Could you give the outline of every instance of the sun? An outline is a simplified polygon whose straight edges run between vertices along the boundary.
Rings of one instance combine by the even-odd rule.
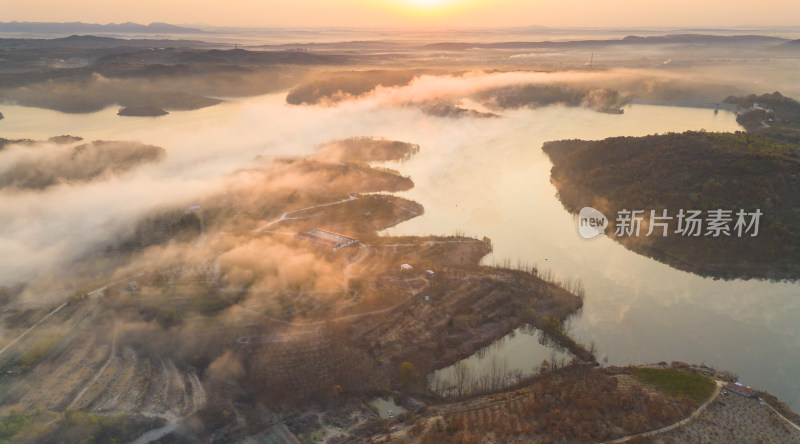
[[[403,25],[416,26],[448,26],[458,21],[459,18],[473,13],[487,4],[488,0],[361,0],[375,5],[379,5],[396,18],[403,20]],[[492,0],[496,2],[503,2],[508,0]]]
[[[460,10],[464,3],[468,3],[463,0],[393,0],[395,10],[419,18],[427,18],[439,17],[449,15]]]
[[[414,6],[421,7],[428,7],[432,8],[446,5],[446,4],[450,3],[450,0],[404,0],[404,3]]]
[[[450,9],[456,6],[461,1],[457,0],[394,0],[395,4],[403,8],[421,11],[424,10],[433,11],[437,10]]]

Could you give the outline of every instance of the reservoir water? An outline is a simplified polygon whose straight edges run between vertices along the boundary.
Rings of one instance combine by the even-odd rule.
[[[456,388],[459,386],[459,379],[468,388],[491,390],[512,385],[521,379],[537,373],[544,360],[551,366],[563,366],[570,363],[573,357],[568,351],[556,345],[540,331],[528,326],[518,328],[507,335],[480,349],[474,354],[452,365],[434,372],[430,375],[428,382],[431,389],[443,395],[458,395]],[[460,373],[459,366],[464,366]]]
[[[507,131],[484,137],[477,131],[469,141],[451,145],[442,140],[434,147],[424,145],[417,156],[395,167],[413,179],[417,187],[400,195],[422,203],[426,214],[384,231],[388,235],[453,234],[457,229],[467,234],[491,237],[495,252],[484,259],[484,263],[521,262],[547,269],[562,277],[581,278],[586,290],[583,311],[570,325],[571,334],[585,344],[596,343],[600,362],[619,365],[678,360],[717,367],[736,373],[747,384],[776,394],[796,409],[800,404],[800,284],[759,281],[723,281],[695,276],[634,253],[604,237],[586,240],[579,236],[574,218],[563,208],[549,179],[550,162],[540,149],[544,141],[571,138],[592,139],[626,135],[634,136],[684,130],[732,131],[740,129],[732,113],[722,112],[715,116],[711,110],[652,106],[631,106],[620,116],[603,115],[583,110],[555,108],[521,112],[512,117],[517,120]],[[530,359],[529,365],[537,365],[540,360]]]
[[[104,185],[117,192],[104,206],[136,200],[137,187],[124,187],[125,178],[140,180],[143,174],[150,184],[165,184],[156,197],[166,199],[173,193],[189,199],[198,181],[210,181],[250,165],[258,155],[303,155],[327,140],[358,136],[377,136],[421,144],[419,153],[408,161],[390,165],[413,179],[416,187],[399,195],[418,201],[425,207],[425,214],[385,231],[389,235],[452,234],[457,231],[493,240],[494,252],[484,260],[488,264],[509,259],[548,269],[561,277],[581,278],[587,293],[582,313],[568,327],[577,340],[596,343],[599,360],[608,364],[630,364],[676,360],[709,365],[735,372],[748,385],[773,392],[796,409],[800,404],[800,284],[757,281],[716,281],[680,271],[630,251],[602,236],[589,241],[579,237],[573,217],[562,207],[549,180],[550,162],[540,149],[544,141],[569,138],[595,139],[689,130],[726,131],[741,130],[731,112],[702,109],[641,105],[628,106],[622,115],[601,114],[589,110],[559,106],[506,112],[503,119],[459,119],[431,117],[410,106],[388,106],[365,99],[334,107],[287,107],[284,93],[231,101],[211,108],[174,113],[158,118],[128,118],[116,116],[117,107],[81,116],[16,106],[2,106],[5,119],[0,121],[0,137],[42,139],[67,133],[91,140],[137,140],[166,148],[168,160]],[[51,216],[45,200],[35,209],[42,219],[35,228],[46,232]],[[58,207],[59,217],[79,217],[87,211],[79,203],[73,208]],[[531,354],[530,365],[538,365],[542,359]],[[139,202],[142,210],[159,202]]]

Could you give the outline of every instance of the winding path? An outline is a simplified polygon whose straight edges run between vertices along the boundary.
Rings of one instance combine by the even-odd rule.
[[[24,337],[31,331],[33,330],[49,318],[60,310],[67,305],[67,302],[64,302],[52,311],[45,316],[35,324],[29,328],[12,341],[4,346],[0,351],[0,355],[13,345]]]
[[[360,197],[353,193],[348,193],[348,198],[326,203],[320,204],[286,212],[283,213],[280,218],[273,220],[254,230],[256,232],[262,232],[267,228],[275,224],[279,223],[283,221],[289,220],[302,219],[300,218],[293,218],[287,217],[291,214],[318,208],[336,205],[356,200]]]
[[[190,416],[205,406],[207,399],[206,393],[199,378],[196,373],[192,372],[187,375],[188,381],[192,389],[191,403],[193,408],[188,412],[181,416],[170,412],[159,414],[144,414],[147,416],[163,418],[167,421],[163,426],[147,431],[131,442],[131,444],[149,444],[176,430],[181,423],[182,420]],[[170,366],[174,369],[174,365],[170,360]],[[177,372],[175,378],[179,378]]]
[[[405,304],[414,297],[418,295],[430,287],[430,283],[427,279],[421,278],[427,282],[422,288],[410,292],[409,296],[400,302],[391,306],[366,312],[351,314],[319,321],[305,322],[294,322],[282,320],[262,313],[259,313],[264,317],[276,322],[296,327],[306,327],[317,326],[335,322],[340,322],[346,320],[350,320],[385,313],[395,309]]]
[[[98,371],[91,380],[78,394],[69,405],[66,409],[71,409],[85,394],[95,383],[102,375],[108,367],[112,362],[116,354],[117,332],[116,328],[115,328],[112,341],[111,349],[109,357],[105,363]]]
[[[770,405],[769,403],[760,398],[758,398],[760,402],[761,401],[782,419],[792,427],[797,430],[800,431],[800,426],[799,426],[784,416]]]
[[[668,426],[647,432],[627,436],[611,441],[603,441],[610,443],[622,443],[627,442],[635,438],[645,437],[667,432],[673,430],[690,422],[697,418],[706,408],[709,404],[718,398],[721,388],[724,384],[722,381],[716,380],[716,387],[714,393],[709,398],[709,399],[700,406],[689,416],[678,422]]]
[[[68,304],[68,301],[63,303],[50,312],[35,324],[29,328],[12,341],[4,346],[0,351],[0,355],[33,330]],[[123,282],[127,280],[134,279],[144,274],[145,273],[141,273],[132,277],[127,277],[115,282],[93,290],[87,293],[90,297],[94,297],[109,287]]]

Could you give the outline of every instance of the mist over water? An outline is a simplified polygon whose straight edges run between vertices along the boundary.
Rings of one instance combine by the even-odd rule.
[[[474,82],[437,83],[436,79],[423,79],[412,88],[382,91],[364,98],[330,106],[290,106],[285,103],[286,92],[223,103],[213,107],[154,118],[124,118],[116,115],[116,107],[81,115],[4,105],[0,133],[4,137],[43,140],[55,135],[70,134],[92,140],[136,141],[161,147],[168,153],[162,162],[88,184],[63,184],[41,191],[0,190],[0,250],[13,253],[0,257],[4,283],[25,280],[65,267],[73,259],[129,229],[139,216],[160,207],[192,205],[198,198],[232,187],[231,172],[258,164],[257,156],[303,156],[324,142],[355,136],[374,136],[420,144],[420,153],[405,162],[388,165],[410,176],[416,187],[399,195],[423,204],[426,214],[386,230],[387,235],[453,234],[457,229],[471,236],[492,238],[494,251],[484,262],[519,261],[584,281],[587,295],[582,313],[570,328],[574,336],[585,343],[596,342],[599,359],[611,364],[680,360],[711,365],[737,373],[745,383],[774,392],[793,406],[800,405],[800,389],[795,376],[800,373],[800,335],[794,325],[800,317],[800,285],[754,281],[715,281],[685,273],[636,254],[602,236],[589,242],[578,235],[574,219],[562,207],[549,180],[550,162],[540,149],[544,141],[568,138],[595,139],[689,130],[740,131],[732,113],[702,109],[639,105],[627,106],[623,115],[602,114],[587,109],[553,106],[532,110],[508,110],[501,119],[437,118],[406,105],[434,90],[447,97],[441,86],[450,85],[453,97],[487,86],[503,86],[520,80],[512,75],[510,79],[478,77]],[[6,162],[18,147],[0,152],[0,163]]]

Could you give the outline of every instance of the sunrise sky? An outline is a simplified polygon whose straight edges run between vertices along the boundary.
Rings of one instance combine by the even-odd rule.
[[[746,26],[750,25],[769,26],[800,25],[800,0],[729,1],[725,0],[678,0],[664,1],[634,0],[232,0],[220,1],[198,0],[43,0],[1,0],[0,21],[80,21],[94,23],[125,22],[149,23],[156,21],[178,24],[205,24],[221,26],[278,26],[309,27],[332,26],[387,27],[423,26],[470,27],[523,26],[610,27],[662,26],[676,27]]]

